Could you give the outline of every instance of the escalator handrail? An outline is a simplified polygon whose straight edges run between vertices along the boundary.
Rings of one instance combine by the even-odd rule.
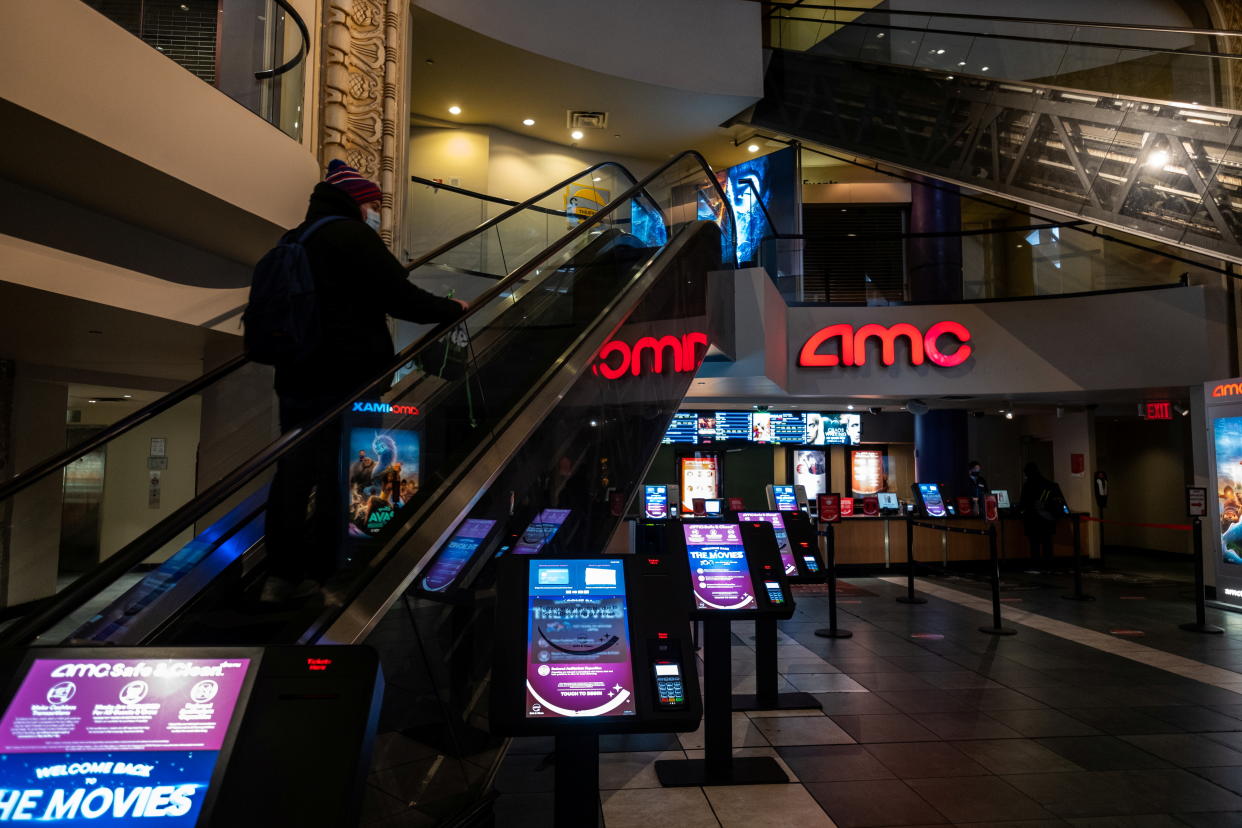
[[[178,404],[189,397],[199,393],[248,363],[249,359],[243,354],[237,356],[125,417],[84,441],[55,454],[22,471],[0,484],[0,504],[14,496],[40,480]],[[511,202],[514,206],[493,218],[441,245],[408,265],[407,270],[414,270],[450,249],[489,229],[498,223],[524,210],[575,181],[605,166],[615,166],[632,182],[637,180],[623,164],[613,161],[604,161],[593,165],[550,187],[521,203]]]
[[[813,18],[782,16],[776,19],[794,22],[803,22],[844,27],[851,26],[875,29],[945,35],[957,37],[1024,42],[1072,47],[1086,47],[1122,51],[1145,52],[1231,60],[1242,60],[1242,54],[1234,54],[1192,49],[1176,49],[1158,46],[1113,44],[1093,41],[1083,41],[1023,35],[961,31],[934,28],[854,21],[826,21]]]
[[[285,11],[293,20],[300,34],[300,41],[298,50],[294,57],[285,63],[272,69],[258,71],[254,73],[254,77],[259,80],[270,79],[281,75],[291,70],[304,60],[310,48],[310,35],[306,23],[293,6],[289,4],[288,0],[274,0],[275,4]]]
[[[772,3],[767,16],[771,18],[790,19],[780,13],[787,11],[796,10],[823,10],[931,17],[936,17],[1040,25],[1053,25],[1116,30],[1211,36],[1242,37],[1242,30],[1210,29],[1147,24],[1128,24],[1093,21],[1079,21],[1044,18],[1034,18],[960,12],[942,12],[938,11],[886,8],[882,9],[832,4],[806,4],[798,2],[786,5]],[[847,25],[853,21],[819,20],[820,24]]]
[[[285,433],[236,468],[58,592],[32,615],[18,621],[0,633],[0,648],[26,646],[39,634],[65,618],[109,584],[173,540],[188,527],[225,501],[262,472],[331,424],[349,409],[354,401],[364,397],[386,382],[390,375],[435,343],[442,334],[465,322],[489,302],[519,282],[550,258],[590,231],[623,203],[645,193],[647,185],[686,157],[697,161],[716,190],[736,241],[736,223],[731,204],[710,166],[699,152],[688,149],[668,160],[598,211],[484,292],[459,318],[438,325],[414,343],[401,351],[376,379],[357,389],[340,403],[306,426]]]
[[[196,394],[232,373],[250,361],[243,355],[237,355],[224,363],[159,398],[135,412],[119,420],[91,437],[39,462],[15,475],[11,479],[0,484],[0,503],[8,499],[52,473],[171,408],[175,405]]]

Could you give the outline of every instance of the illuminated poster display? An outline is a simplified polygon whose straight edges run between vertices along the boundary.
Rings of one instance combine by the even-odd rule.
[[[795,486],[781,485],[773,485],[773,497],[777,511],[792,512],[798,511],[800,507],[797,498]]]
[[[819,494],[827,492],[827,464],[825,453],[820,450],[797,450],[794,455],[794,484],[803,486],[808,498],[816,498]]]
[[[635,716],[634,689],[623,560],[541,559],[532,561],[529,568],[527,672],[526,677],[526,718],[617,716]]]
[[[918,483],[917,487],[925,509],[928,515],[934,517],[946,517],[947,511],[938,484],[930,483]]]
[[[793,149],[786,149],[749,160],[717,173],[717,178],[731,205],[737,229],[736,254],[738,264],[755,261],[761,253],[762,240],[776,231],[772,225],[785,226],[793,221],[796,206],[794,192],[797,182],[795,155]],[[703,188],[698,199],[697,218],[715,221],[720,210],[719,196],[714,187]]]
[[[1223,563],[1232,566],[1242,565],[1242,488],[1242,417],[1222,417],[1215,420],[1213,427],[1219,524],[1221,540],[1221,559]]]
[[[738,517],[739,521],[761,521],[770,523],[773,527],[779,548],[782,561],[786,575],[797,575],[797,567],[787,534],[783,518],[780,512],[754,512],[752,513],[739,513]]]
[[[512,551],[514,554],[535,555],[549,542],[571,513],[569,509],[549,509],[542,510],[538,517],[527,527],[519,541],[515,545]]]
[[[710,443],[714,441],[716,436],[716,424],[715,417],[709,414],[700,414],[697,415],[697,432],[699,443]]]
[[[683,526],[695,600],[697,609],[739,610],[757,607],[745,551],[740,534],[740,528],[735,524],[688,524]]]
[[[859,498],[878,494],[886,489],[887,479],[885,472],[885,455],[884,451],[866,450],[856,450],[851,452],[850,468],[851,472],[851,487],[854,496]]]
[[[768,412],[756,412],[750,415],[750,438],[752,442],[761,443],[770,443],[774,441],[774,435],[772,427],[772,415]]]
[[[644,516],[649,519],[662,520],[668,518],[668,485],[645,485],[644,490]]]
[[[350,431],[347,486],[348,532],[353,537],[372,537],[380,533],[405,503],[418,491],[420,448],[419,433],[406,429],[355,428]]]
[[[682,504],[682,513],[689,514],[694,512],[693,502],[696,498],[709,499],[720,499],[720,486],[718,460],[715,456],[704,456],[700,457],[680,457],[680,480]]]
[[[1211,473],[1209,500],[1214,492],[1217,502],[1216,510],[1208,509],[1208,517],[1200,518],[1211,550],[1204,555],[1215,560],[1216,602],[1234,607],[1242,606],[1242,379],[1235,378],[1206,383],[1204,387],[1206,433],[1208,438],[1208,457]]]
[[[474,556],[485,538],[495,525],[495,520],[467,519],[452,537],[429,568],[421,583],[422,588],[430,592],[442,591],[450,586]]]
[[[195,826],[250,665],[248,658],[102,659],[35,659],[0,721],[0,822],[33,821],[70,824]]]

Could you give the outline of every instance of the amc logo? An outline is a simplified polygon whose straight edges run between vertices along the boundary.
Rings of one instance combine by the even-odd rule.
[[[805,367],[861,366],[866,364],[868,341],[877,338],[881,345],[881,362],[888,367],[896,362],[896,343],[899,338],[905,338],[909,346],[910,361],[913,366],[923,365],[925,359],[940,367],[953,367],[963,363],[971,356],[972,348],[966,344],[972,338],[969,330],[959,322],[943,321],[934,324],[924,333],[912,324],[901,323],[888,327],[877,324],[866,324],[856,330],[849,324],[836,324],[823,328],[810,337],[800,350],[798,365]],[[957,348],[948,354],[941,349],[941,340],[946,337],[956,340]],[[834,339],[838,340],[837,354],[820,352],[823,345]]]
[[[1211,396],[1215,398],[1238,395],[1236,394],[1242,394],[1242,384],[1236,383],[1224,383],[1214,387]]]
[[[670,365],[675,373],[696,372],[709,344],[706,333],[693,332],[679,337],[668,335],[657,338],[649,336],[641,337],[632,346],[619,340],[609,341],[601,347],[592,366],[592,372],[609,380],[615,380],[627,375],[638,376],[643,373],[663,373],[666,367]]]

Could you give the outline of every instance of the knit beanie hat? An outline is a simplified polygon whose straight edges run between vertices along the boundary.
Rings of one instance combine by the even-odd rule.
[[[356,169],[337,159],[333,159],[329,164],[325,182],[342,190],[348,194],[361,206],[369,202],[381,200],[382,196],[381,191],[375,183],[361,176]]]

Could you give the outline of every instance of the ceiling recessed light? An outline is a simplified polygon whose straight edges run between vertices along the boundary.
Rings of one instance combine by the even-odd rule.
[[[940,55],[941,55],[945,54],[946,50],[944,49],[939,49],[935,51],[935,54]]]
[[[448,108],[449,113],[453,115],[460,115],[462,111],[461,107],[457,105],[453,105]]]
[[[580,130],[573,130],[571,133],[571,138],[574,140],[580,140],[584,138],[584,133]]]
[[[851,411],[855,409],[855,406],[852,404],[847,404],[846,408]]]
[[[122,395],[124,399],[132,399],[132,395],[128,394],[123,394],[125,395]]]
[[[981,67],[981,71],[985,72],[989,70],[990,67],[986,66],[982,66],[984,67]]]
[[[527,118],[522,121],[524,126],[531,126],[535,125],[535,120],[531,118]]]
[[[1169,162],[1169,153],[1164,150],[1157,150],[1150,153],[1144,164],[1150,168],[1162,168]]]
[[[97,403],[97,400],[95,399],[90,399],[89,398],[88,403],[93,404]]]
[[[747,151],[753,153],[757,152],[759,150],[759,146],[756,144],[751,144],[747,146]]]

